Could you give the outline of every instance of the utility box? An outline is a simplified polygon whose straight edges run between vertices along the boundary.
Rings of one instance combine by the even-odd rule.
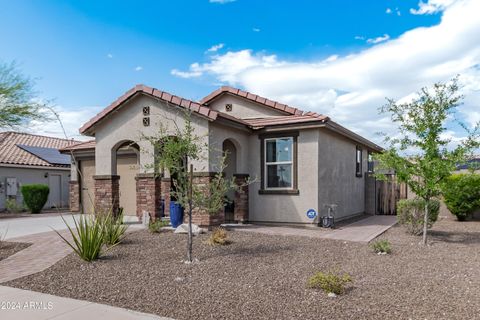
[[[6,196],[16,196],[18,191],[18,189],[17,178],[6,178]]]

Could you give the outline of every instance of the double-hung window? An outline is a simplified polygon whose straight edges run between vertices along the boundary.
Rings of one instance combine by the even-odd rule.
[[[264,176],[265,182],[265,189],[293,189],[293,184],[294,172],[293,168],[294,162],[294,142],[293,137],[281,137],[277,138],[264,139],[265,161]]]
[[[299,135],[299,131],[289,131],[280,133],[266,133],[259,135],[261,142],[261,187],[259,191],[260,194],[288,194],[299,195],[298,187],[297,160],[297,139]]]

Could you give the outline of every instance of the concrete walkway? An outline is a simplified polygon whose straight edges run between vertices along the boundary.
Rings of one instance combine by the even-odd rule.
[[[30,243],[30,246],[0,261],[0,283],[9,281],[45,270],[72,252],[72,249],[48,226],[51,223],[58,227],[57,231],[70,241],[72,240],[71,236],[60,216],[57,217],[36,218],[29,218],[9,219],[11,223],[8,230],[7,241],[12,242]],[[126,232],[130,232],[143,227],[141,224],[131,224]],[[69,219],[65,219],[73,229],[74,225],[71,214],[70,214]],[[32,224],[38,223],[38,226],[25,226],[22,221],[26,221]],[[11,237],[12,234],[26,234],[18,237]],[[47,228],[48,232],[37,233],[39,231]],[[126,217],[125,221],[129,221],[130,217]],[[63,225],[57,224],[59,219]],[[51,219],[56,218],[56,221]]]
[[[316,227],[301,228],[297,227],[277,226],[247,225],[241,226],[229,225],[235,230],[245,232],[253,232],[272,235],[300,236],[348,241],[361,242],[369,242],[396,224],[396,216],[370,216],[363,219],[341,227],[337,229],[327,229]]]
[[[323,238],[327,239],[342,240],[358,242],[369,242],[377,237],[396,224],[397,220],[397,216],[371,216],[340,228],[336,229],[332,232],[323,236]]]
[[[48,232],[40,233],[14,238],[7,239],[11,242],[15,242],[30,243],[31,245],[25,249],[18,252],[0,261],[0,283],[6,282],[12,280],[42,271],[51,266],[73,251],[53,230]],[[59,232],[70,241],[72,239],[67,229]]]
[[[61,320],[82,320],[86,319],[125,320],[170,319],[149,314],[142,313],[126,309],[79,300],[66,298],[25,290],[2,286],[0,286],[0,319],[17,320],[29,320],[33,319],[38,320],[50,319]]]

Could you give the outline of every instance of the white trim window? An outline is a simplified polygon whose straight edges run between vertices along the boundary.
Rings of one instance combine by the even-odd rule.
[[[264,140],[264,160],[265,158],[264,169],[265,189],[270,190],[289,190],[294,188],[294,141],[293,137],[281,137],[277,138],[268,138]]]

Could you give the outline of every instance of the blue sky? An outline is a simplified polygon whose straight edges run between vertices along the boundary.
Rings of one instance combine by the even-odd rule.
[[[443,16],[452,8],[454,0],[431,0],[426,4],[434,7],[419,7],[418,1],[395,0],[263,1],[244,0],[211,2],[207,0],[184,1],[9,1],[3,0],[0,15],[0,60],[6,62],[17,61],[24,73],[36,78],[40,97],[54,100],[67,119],[68,126],[78,127],[91,116],[137,83],[144,83],[192,99],[200,99],[221,84],[230,84],[278,99],[305,109],[332,113],[342,122],[363,135],[371,131],[359,125],[363,119],[350,119],[345,116],[352,109],[342,109],[342,101],[349,97],[341,94],[357,92],[355,86],[327,82],[312,88],[312,80],[302,84],[301,74],[307,71],[305,79],[311,79],[309,68],[316,68],[320,65],[337,65],[355,56],[359,57],[401,39],[408,31],[428,29],[441,25]],[[282,82],[275,83],[270,76],[280,74],[279,79],[292,77],[299,84],[292,90]],[[401,98],[412,92],[389,90],[381,92],[394,98]],[[390,82],[392,75],[387,74],[375,81]],[[428,84],[428,79],[423,79],[411,88]],[[457,58],[446,56],[440,65]],[[371,113],[364,107],[358,106],[357,111]],[[441,76],[430,80],[446,80],[450,76]],[[367,83],[371,75],[362,74]],[[380,104],[379,100],[372,100],[370,104]],[[409,63],[404,72],[411,72]],[[316,74],[327,72],[321,68]],[[396,82],[391,88],[402,86]],[[364,92],[373,90],[359,87]]]

